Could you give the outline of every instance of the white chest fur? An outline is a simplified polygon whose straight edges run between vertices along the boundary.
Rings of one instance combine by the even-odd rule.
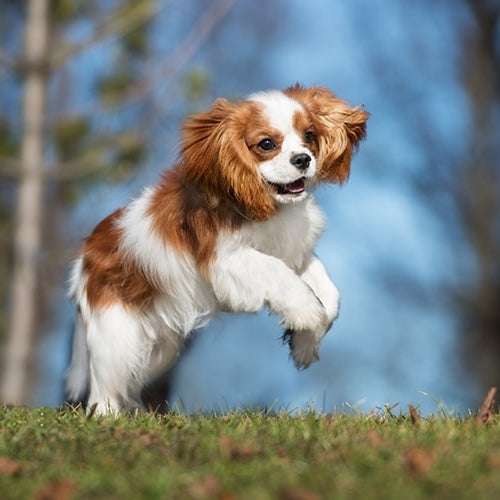
[[[305,259],[310,255],[325,225],[325,218],[312,197],[309,198],[299,203],[286,205],[274,216],[265,222],[254,222],[242,228],[240,236],[242,245],[248,245],[263,253],[277,257],[298,273],[305,263]]]

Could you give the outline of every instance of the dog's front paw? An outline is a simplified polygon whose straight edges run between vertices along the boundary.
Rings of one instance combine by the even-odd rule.
[[[288,329],[295,331],[310,331],[315,332],[317,331],[326,332],[330,323],[326,309],[316,296],[308,289],[306,294],[302,298],[298,293],[295,299],[298,303],[294,303],[292,300],[288,301],[288,306],[283,312],[281,324]]]
[[[295,331],[288,328],[283,335],[282,339],[284,343],[288,344],[291,356],[297,369],[303,369],[308,368],[311,363],[319,360],[319,339],[315,334],[309,331]]]

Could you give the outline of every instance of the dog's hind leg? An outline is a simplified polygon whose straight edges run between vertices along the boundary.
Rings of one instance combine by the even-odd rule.
[[[87,344],[89,356],[90,389],[87,407],[87,411],[99,414],[116,414],[123,409],[128,409],[140,406],[140,393],[146,376],[144,362],[150,347],[148,340],[141,330],[140,315],[120,304],[115,304],[100,310],[93,310],[87,320]]]

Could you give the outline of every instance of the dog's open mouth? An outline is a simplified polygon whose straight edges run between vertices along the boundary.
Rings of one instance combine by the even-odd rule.
[[[300,194],[305,191],[305,178],[300,178],[290,183],[283,184],[268,182],[274,189],[278,193],[276,194],[285,195],[290,194],[295,195]]]

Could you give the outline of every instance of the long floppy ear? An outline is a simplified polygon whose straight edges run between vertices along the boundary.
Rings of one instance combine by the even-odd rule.
[[[369,113],[359,107],[352,107],[346,102],[338,98],[334,94],[324,87],[316,86],[309,88],[304,88],[297,84],[285,91],[286,94],[300,102],[310,114],[316,130],[319,148],[318,163],[318,177],[319,181],[343,183],[349,177],[352,155],[359,143],[366,135],[366,123],[369,117]]]
[[[217,99],[211,109],[188,118],[182,129],[183,136],[181,148],[181,168],[186,180],[201,189],[213,204],[224,206],[230,205],[242,216],[255,220],[265,220],[275,213],[277,208],[271,196],[267,185],[259,174],[257,166],[245,143],[244,134],[246,125],[255,113],[254,104],[247,102],[231,103],[224,99]]]

